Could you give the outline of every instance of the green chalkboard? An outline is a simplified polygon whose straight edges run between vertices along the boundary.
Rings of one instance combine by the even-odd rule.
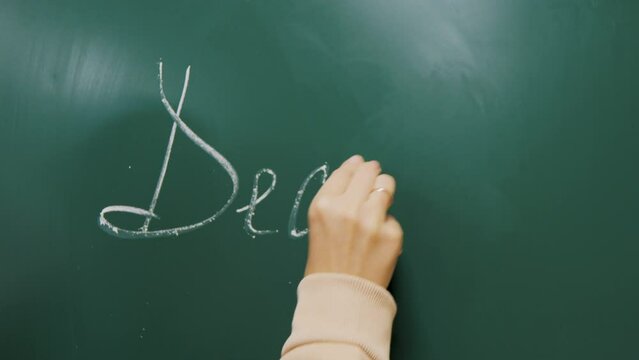
[[[405,226],[405,245],[391,289],[400,307],[393,333],[392,359],[639,359],[639,244],[639,2],[591,0],[486,1],[456,0],[393,1],[121,0],[0,0],[0,359],[276,359],[288,332],[306,256],[305,210],[325,174],[354,152],[378,160],[399,182],[393,213]],[[165,158],[173,125],[177,126],[170,156]],[[177,115],[188,69],[188,87]],[[160,93],[160,65],[166,102]]]

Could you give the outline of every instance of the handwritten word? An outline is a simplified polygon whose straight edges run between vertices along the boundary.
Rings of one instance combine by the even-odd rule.
[[[161,237],[174,236],[199,229],[211,223],[220,217],[231,205],[235,200],[239,190],[239,177],[231,163],[219,152],[206,142],[187,126],[180,116],[184,103],[188,87],[190,75],[190,66],[186,69],[182,92],[176,111],[165,96],[163,82],[163,63],[159,62],[159,84],[161,101],[173,122],[159,177],[148,209],[125,205],[113,205],[105,207],[100,211],[98,219],[98,226],[107,233],[116,237],[128,239],[157,238]],[[160,219],[154,212],[157,204],[170,159],[177,128],[197,146],[220,165],[227,173],[232,184],[232,191],[227,200],[222,207],[208,217],[198,222],[182,226],[165,229],[148,230],[152,219]],[[265,168],[258,171],[255,176],[249,204],[236,210],[237,213],[247,212],[244,219],[244,229],[250,236],[274,234],[279,230],[258,230],[252,224],[257,205],[264,200],[275,189],[277,177],[272,169]],[[295,239],[305,236],[309,229],[297,229],[299,206],[309,182],[320,174],[321,184],[326,181],[328,174],[328,165],[324,164],[311,172],[304,180],[296,194],[288,223],[288,234]],[[137,215],[145,218],[143,225],[138,230],[126,229],[116,226],[107,219],[106,215],[111,213],[125,213]],[[268,189],[259,195],[259,178],[266,173],[271,177],[271,183]]]

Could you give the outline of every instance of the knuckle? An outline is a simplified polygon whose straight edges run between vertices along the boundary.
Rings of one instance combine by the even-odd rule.
[[[345,171],[343,167],[341,167],[334,170],[329,177],[329,179],[333,177],[338,177],[342,175]]]
[[[320,197],[316,200],[315,204],[315,208],[320,211],[327,211],[330,209],[331,205],[331,200],[328,198],[324,197]]]
[[[308,219],[311,220],[315,220],[319,218],[319,215],[317,209],[311,206],[308,211]]]
[[[376,228],[373,223],[372,225],[370,222],[360,222],[358,227],[361,233],[367,235],[371,235],[375,234],[376,230]]]
[[[321,216],[325,214],[330,211],[331,204],[331,200],[325,197],[316,197],[312,202],[309,208],[309,217],[316,217]]]
[[[358,219],[358,224],[357,222],[358,228],[362,234],[373,235],[377,233],[379,230],[379,224],[370,217],[364,216],[360,216]]]
[[[388,222],[388,226],[386,228],[385,236],[389,238],[390,240],[397,241],[401,242],[403,238],[403,230],[401,226],[401,225],[394,219]]]
[[[403,237],[401,228],[390,227],[386,227],[384,234],[384,238],[383,240],[387,245],[390,251],[398,256],[402,252],[403,244]]]
[[[403,228],[402,230],[401,226],[397,226],[393,231],[392,235],[394,239],[400,240],[401,242],[404,236]]]
[[[393,242],[393,246],[392,251],[397,255],[401,254],[403,249],[403,242],[400,238],[400,240],[396,241]]]
[[[338,217],[343,221],[350,224],[356,224],[358,221],[357,214],[353,211],[349,209],[343,208],[338,212]]]

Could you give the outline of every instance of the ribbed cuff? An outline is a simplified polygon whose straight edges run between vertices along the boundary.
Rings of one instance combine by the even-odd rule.
[[[292,332],[282,351],[283,355],[295,348],[305,344],[323,342],[347,343],[359,346],[372,360],[384,360],[389,359],[390,343],[393,319],[396,313],[396,304],[391,294],[384,288],[377,284],[362,278],[350,275],[331,273],[320,273],[307,276],[300,283],[298,287],[298,302],[293,319]]]

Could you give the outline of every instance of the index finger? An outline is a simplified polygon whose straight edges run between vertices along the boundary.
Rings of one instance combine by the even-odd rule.
[[[359,165],[363,163],[363,158],[359,155],[354,155],[348,159],[337,169],[332,173],[324,184],[316,194],[320,196],[327,195],[340,195],[345,191]]]

